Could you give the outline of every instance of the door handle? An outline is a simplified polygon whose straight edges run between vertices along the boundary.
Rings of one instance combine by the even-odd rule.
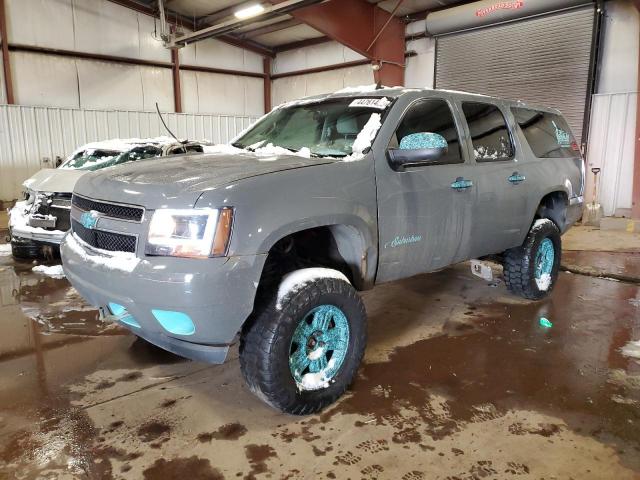
[[[513,174],[512,175],[508,177],[508,181],[513,184],[518,184],[526,180],[526,177],[523,175],[521,175],[517,172],[513,172]]]
[[[451,188],[456,189],[454,190],[462,191],[467,189],[473,186],[473,182],[471,180],[467,180],[462,177],[457,177],[455,181],[451,184]]]

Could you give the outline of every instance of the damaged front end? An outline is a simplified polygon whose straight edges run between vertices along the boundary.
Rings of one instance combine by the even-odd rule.
[[[13,252],[15,256],[22,258],[30,258],[41,255],[52,256],[56,255],[58,248],[63,236],[70,228],[71,193],[40,192],[29,190],[25,195],[25,200],[17,202],[9,213],[9,228]]]

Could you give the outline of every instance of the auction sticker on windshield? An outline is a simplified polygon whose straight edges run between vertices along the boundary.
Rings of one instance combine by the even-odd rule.
[[[385,109],[391,102],[385,97],[380,98],[362,98],[353,100],[349,105],[349,107],[360,107],[380,109]]]

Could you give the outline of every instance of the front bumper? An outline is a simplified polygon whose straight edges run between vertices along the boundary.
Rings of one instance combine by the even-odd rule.
[[[59,245],[66,232],[61,230],[47,229],[30,225],[32,216],[30,212],[25,211],[24,202],[19,202],[9,211],[9,227],[12,240],[29,240],[43,243],[51,245]]]
[[[266,255],[198,259],[167,257],[143,257],[131,268],[121,269],[117,264],[109,265],[109,256],[102,252],[98,253],[70,232],[61,245],[61,255],[65,273],[69,281],[87,301],[109,313],[109,303],[122,305],[140,327],[133,326],[125,321],[118,322],[135,334],[160,347],[185,357],[211,363],[222,363],[225,359],[230,344],[253,309],[255,294]],[[183,335],[167,332],[152,311],[163,310],[188,315],[195,328],[193,334]]]
[[[50,245],[60,245],[61,242],[66,232],[54,230],[50,231],[39,228],[27,227],[29,228],[13,227],[10,230],[10,235],[13,241],[14,239],[19,240],[29,240]]]

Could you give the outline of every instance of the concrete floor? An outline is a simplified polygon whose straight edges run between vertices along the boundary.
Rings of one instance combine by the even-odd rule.
[[[16,263],[8,256],[0,256],[0,478],[62,478],[229,479],[233,478],[446,479],[521,478],[640,479],[640,361],[622,355],[620,349],[631,340],[640,340],[640,235],[606,231],[607,241],[598,230],[578,228],[565,237],[565,247],[581,249],[565,253],[564,268],[552,297],[542,302],[523,301],[508,294],[501,279],[490,283],[472,276],[467,264],[379,287],[364,294],[370,321],[370,336],[365,362],[354,385],[343,399],[320,415],[300,418],[279,414],[264,405],[244,388],[235,349],[226,365],[212,366],[184,360],[142,342],[123,329],[99,322],[96,311],[85,305],[65,279],[54,279],[31,272],[32,263]],[[541,316],[553,322],[551,329],[539,326]],[[614,245],[601,252],[605,240]]]

